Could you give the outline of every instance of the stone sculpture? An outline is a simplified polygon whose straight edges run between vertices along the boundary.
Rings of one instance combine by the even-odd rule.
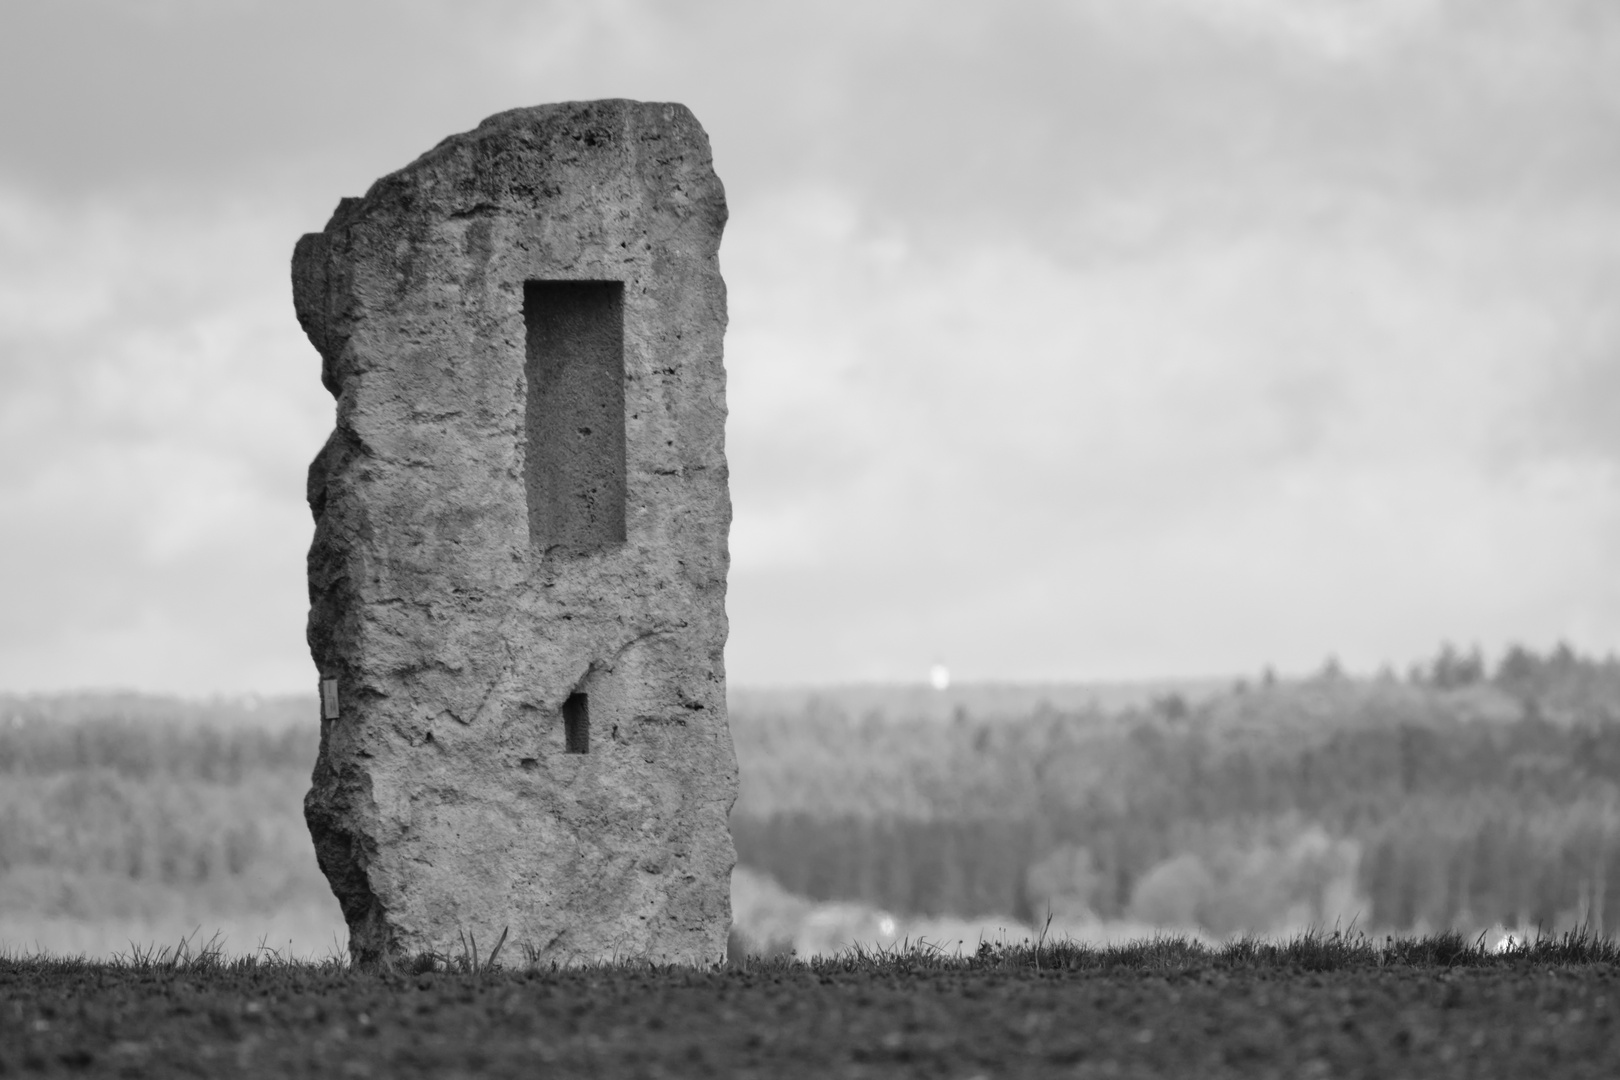
[[[372,965],[427,951],[454,955],[467,935],[546,962],[633,958],[704,964],[722,959],[730,921],[729,876],[736,857],[727,822],[738,780],[727,718],[723,658],[730,508],[723,440],[725,291],[716,256],[727,211],[704,131],[685,106],[612,100],[522,108],[492,117],[376,182],[363,198],[342,200],[326,228],[297,242],[292,271],[296,315],[323,360],[323,382],[337,400],[335,430],[310,468],[308,496],[317,527],[309,558],[309,642],[322,682],[322,743],[305,809],[320,864],[343,908],[356,961]]]

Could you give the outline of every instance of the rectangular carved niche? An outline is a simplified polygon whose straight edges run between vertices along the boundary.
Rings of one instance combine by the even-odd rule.
[[[582,692],[573,692],[566,700],[562,709],[564,724],[565,748],[568,753],[589,753],[589,716],[588,695]]]
[[[536,551],[588,552],[626,541],[626,469],[624,379],[623,282],[604,281],[528,281],[524,289],[527,454],[525,476],[531,543]]]

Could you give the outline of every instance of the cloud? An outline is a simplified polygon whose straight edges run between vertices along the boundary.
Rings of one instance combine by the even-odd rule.
[[[1620,642],[1617,585],[1620,324],[1607,313],[1620,270],[1620,22],[1603,3],[1188,0],[1012,4],[461,3],[63,3],[8,8],[0,32],[0,524],[0,686],[123,684],[172,689],[303,689],[311,676],[303,641],[304,467],[329,428],[331,405],[290,310],[285,268],[293,240],[374,179],[492,112],[521,103],[612,95],[687,101],[708,126],[733,210],[721,256],[731,293],[729,446],[734,488],[731,675],[739,683],[914,677],[942,658],[960,678],[1088,677],[1314,667],[1331,651],[1355,667],[1429,652],[1437,639]]]
[[[1220,29],[1269,42],[1281,48],[1306,51],[1314,58],[1348,61],[1386,53],[1390,49],[1443,28],[1440,0],[1198,0],[1167,0],[1161,5],[1183,17],[1206,20]]]
[[[282,239],[293,226],[255,214],[188,220],[184,215],[138,215],[114,205],[75,215],[21,194],[0,195],[0,231],[8,257],[0,267],[0,293],[7,305],[0,335],[6,393],[0,408],[0,565],[0,683],[24,688],[114,684],[204,692],[252,687],[243,679],[269,677],[279,689],[301,684],[302,556],[311,530],[302,499],[302,470],[330,426],[330,400],[318,384],[318,364],[288,315]]]
[[[1532,215],[1476,204],[1449,213],[1412,203],[1299,194],[1261,219],[1158,236],[1121,257],[1075,265],[1019,242],[964,244],[954,255],[917,254],[883,222],[863,223],[853,197],[804,190],[761,212],[774,228],[748,234],[726,254],[733,290],[731,453],[739,522],[734,536],[733,665],[779,681],[816,668],[827,677],[901,678],[941,654],[969,677],[1214,673],[1258,665],[1257,650],[1292,669],[1312,668],[1328,650],[1364,668],[1427,651],[1440,636],[1479,637],[1498,647],[1516,635],[1542,640],[1614,624],[1616,591],[1601,584],[1617,530],[1614,457],[1592,443],[1512,444],[1504,433],[1554,423],[1546,413],[1547,374],[1587,304],[1577,283],[1604,279],[1615,259],[1556,208]]]

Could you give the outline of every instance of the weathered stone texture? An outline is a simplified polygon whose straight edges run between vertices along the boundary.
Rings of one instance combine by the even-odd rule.
[[[723,442],[725,293],[716,255],[727,211],[704,131],[684,106],[612,100],[514,109],[446,141],[356,199],[344,199],[323,232],[302,237],[293,255],[294,304],[337,402],[335,431],[310,468],[308,497],[317,525],[309,560],[309,644],[323,679],[336,679],[340,717],[326,721],[306,811],[320,863],[341,903],[360,962],[425,950],[456,953],[462,930],[489,944],[507,929],[508,949],[564,961],[631,957],[703,964],[724,955],[734,850],[727,825],[738,778],[726,715],[723,663],[729,500]],[[562,712],[572,694],[587,695],[589,752],[568,753]],[[622,347],[622,376],[602,364]]]

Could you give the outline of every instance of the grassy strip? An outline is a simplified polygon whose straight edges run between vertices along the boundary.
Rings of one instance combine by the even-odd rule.
[[[975,953],[948,952],[925,942],[906,942],[887,949],[857,947],[832,957],[757,961],[752,964],[798,966],[819,973],[884,971],[896,973],[926,970],[1149,972],[1157,973],[1212,970],[1237,972],[1280,971],[1324,972],[1373,968],[1437,969],[1620,964],[1620,942],[1582,930],[1556,935],[1541,935],[1498,950],[1485,949],[1483,935],[1472,940],[1455,931],[1423,936],[1378,939],[1363,933],[1307,932],[1283,941],[1244,937],[1216,947],[1175,935],[1104,946],[1092,946],[1064,940],[1008,943],[982,942]]]
[[[1493,951],[1457,932],[1378,939],[1363,933],[1308,932],[1282,942],[1248,937],[1214,947],[1182,937],[1167,936],[1101,947],[1060,940],[981,943],[975,952],[949,951],[922,939],[875,947],[856,946],[835,955],[803,959],[787,956],[741,958],[710,969],[716,973],[895,976],[919,973],[1025,973],[1092,972],[1114,974],[1204,971],[1249,972],[1326,972],[1373,969],[1434,970],[1620,965],[1620,942],[1582,930],[1541,936]],[[136,948],[109,961],[38,954],[0,954],[0,978],[55,976],[101,971],[140,975],[191,974],[320,976],[329,979],[353,975],[415,976],[436,973],[469,975],[558,973],[575,971],[598,975],[691,972],[695,969],[633,961],[565,966],[532,959],[513,965],[499,963],[500,943],[484,959],[469,938],[454,955],[424,953],[387,971],[361,972],[337,954],[315,961],[288,959],[268,947],[250,955],[227,956],[217,938],[197,945],[183,939],[176,947]]]

